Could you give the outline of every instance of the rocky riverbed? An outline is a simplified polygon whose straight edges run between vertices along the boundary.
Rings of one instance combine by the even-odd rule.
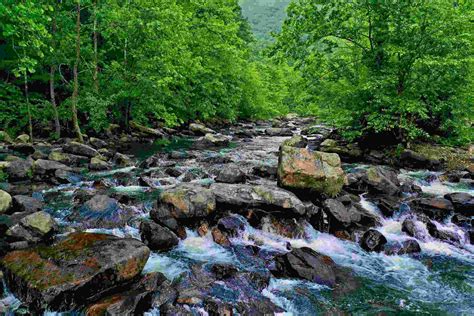
[[[474,310],[474,229],[474,164],[468,159],[457,162],[454,168],[447,162],[410,149],[398,153],[342,142],[334,130],[309,118],[288,117],[270,122],[245,122],[224,126],[206,126],[196,123],[174,130],[167,129],[155,130],[132,123],[133,134],[124,135],[117,126],[111,126],[103,139],[89,137],[85,145],[66,139],[56,143],[38,142],[30,145],[25,134],[14,141],[3,135],[0,150],[0,266],[0,313],[12,314],[163,315],[258,315],[284,313],[299,315],[354,313],[468,314]]]

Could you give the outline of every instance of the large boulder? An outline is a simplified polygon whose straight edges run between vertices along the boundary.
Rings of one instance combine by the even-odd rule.
[[[91,158],[98,155],[98,153],[95,149],[90,146],[73,141],[72,141],[63,146],[63,150],[64,152],[76,155],[83,156]]]
[[[27,180],[31,179],[32,175],[32,168],[33,164],[32,160],[28,159],[24,160],[22,159],[19,159],[12,161],[6,166],[5,171],[8,176],[9,181],[16,181]]]
[[[473,196],[468,193],[464,193],[460,192],[458,193],[452,193],[445,195],[445,199],[451,201],[454,206],[455,212],[467,216],[474,216],[474,196]]]
[[[281,187],[299,190],[310,190],[322,194],[333,196],[337,195],[341,190],[345,182],[345,174],[341,167],[340,157],[336,154],[320,152],[317,151],[313,152],[308,149],[289,146],[284,144],[280,148],[278,168],[278,182]]]
[[[150,251],[144,244],[135,239],[122,239],[111,235],[87,233],[74,233],[69,235],[64,239],[48,247],[40,247],[27,250],[10,252],[1,261],[9,289],[35,313],[46,309],[60,311],[79,310],[87,303],[100,298],[112,290],[125,286],[136,280],[148,259]]]
[[[275,257],[275,266],[271,273],[277,277],[304,279],[319,284],[334,287],[340,280],[338,276],[339,273],[338,268],[333,260],[327,256],[319,253],[307,247],[296,248],[286,254]]]
[[[321,151],[331,153],[335,153],[339,155],[345,160],[351,161],[358,160],[362,157],[363,153],[358,144],[349,144],[345,145],[343,144],[339,144],[336,140],[332,139],[326,139],[321,143],[320,148]]]
[[[143,221],[140,225],[140,232],[142,241],[153,251],[167,251],[173,248],[178,245],[179,241],[178,237],[169,229],[156,223],[149,221]]]
[[[339,200],[332,199],[328,199],[323,202],[323,210],[326,214],[328,218],[329,231],[333,233],[344,230],[351,230],[358,227],[370,227],[374,226],[379,222],[379,218],[373,214],[370,213],[361,207],[351,202],[345,204]]]
[[[53,150],[48,156],[48,160],[59,162],[68,165],[79,165],[83,163],[85,163],[89,161],[89,157],[88,157],[77,155],[66,153],[57,150]]]
[[[5,213],[10,210],[10,209],[12,206],[12,198],[10,194],[2,190],[0,190],[0,214]]]
[[[403,167],[415,169],[422,169],[439,170],[442,164],[439,160],[431,158],[411,150],[406,149],[402,152],[399,158],[399,164]]]
[[[237,211],[242,211],[246,209],[262,209],[271,212],[281,212],[287,215],[304,215],[306,212],[306,207],[302,201],[297,196],[290,192],[280,188],[276,187],[261,185],[230,184],[218,183],[213,183],[210,188],[215,196],[218,208],[223,210],[228,209],[233,209]]]
[[[158,200],[155,208],[150,213],[151,218],[157,222],[169,228],[175,232],[178,228],[178,221],[185,221],[194,220],[200,218],[204,218],[212,214],[216,209],[216,201],[214,195],[211,190],[205,188],[197,185],[187,184],[183,184],[167,190],[163,192]]]
[[[399,181],[396,172],[392,169],[380,166],[374,166],[366,170],[363,177],[363,182],[367,185],[369,190],[374,193],[384,193],[390,195],[395,195],[399,193],[400,182]]]

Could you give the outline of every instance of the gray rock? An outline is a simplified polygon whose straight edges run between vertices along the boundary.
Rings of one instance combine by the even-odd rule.
[[[244,183],[246,180],[246,175],[238,166],[229,164],[224,166],[223,166],[220,171],[216,178],[216,182],[229,183]]]
[[[27,180],[31,179],[32,175],[32,170],[33,162],[29,159],[26,160],[20,159],[12,161],[8,164],[8,165],[5,170],[8,177],[9,181],[16,181]]]
[[[382,234],[376,230],[372,229],[366,231],[362,237],[360,241],[360,244],[363,249],[367,251],[379,252],[383,251],[385,246],[387,242],[387,240],[383,234]]]
[[[169,229],[156,223],[148,221],[143,221],[140,225],[140,232],[142,241],[153,251],[167,251],[173,248],[178,245],[179,241],[178,237]]]
[[[63,146],[63,151],[67,153],[83,156],[85,156],[91,158],[98,155],[98,151],[93,148],[87,145],[76,142],[72,141],[74,142],[70,142]]]

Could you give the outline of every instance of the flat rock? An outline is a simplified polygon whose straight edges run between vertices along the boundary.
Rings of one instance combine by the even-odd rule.
[[[89,302],[104,296],[110,291],[129,284],[139,276],[150,254],[150,250],[140,241],[133,239],[123,239],[110,235],[86,233],[72,233],[63,240],[48,247],[38,247],[34,249],[10,252],[1,261],[9,289],[33,311],[42,311],[46,309],[61,311],[79,309]]]
[[[96,150],[90,146],[76,142],[72,141],[74,142],[70,142],[63,146],[63,151],[67,153],[83,156],[91,158],[98,155],[98,154],[97,150]]]

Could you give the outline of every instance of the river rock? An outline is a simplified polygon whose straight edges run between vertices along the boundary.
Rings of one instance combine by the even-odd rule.
[[[178,237],[169,229],[156,223],[149,221],[143,221],[140,225],[140,232],[142,241],[153,251],[167,251],[173,248],[178,245],[179,241]]]
[[[144,275],[139,282],[133,284],[132,288],[124,292],[106,297],[86,308],[86,315],[90,316],[99,315],[142,315],[150,310],[152,307],[154,295],[157,289],[166,279],[160,272],[155,272]]]
[[[118,166],[123,167],[132,166],[133,164],[133,163],[132,159],[128,156],[117,152],[114,156],[113,159]]]
[[[437,225],[433,222],[429,220],[426,224],[426,227],[430,235],[438,239],[457,244],[460,243],[460,238],[458,235],[453,232],[447,230],[439,229]]]
[[[447,200],[451,201],[454,206],[455,212],[466,216],[474,216],[474,196],[473,196],[468,193],[464,193],[460,192],[458,193],[451,193],[444,196]]]
[[[15,140],[16,143],[28,143],[30,140],[30,136],[26,134],[22,134],[18,136],[17,137]]]
[[[34,152],[35,154],[35,149],[33,145],[28,143],[17,143],[9,146],[9,149],[18,153],[20,153],[24,155],[32,155]]]
[[[223,166],[220,171],[216,178],[216,182],[229,183],[244,183],[246,180],[246,175],[238,166],[234,165],[228,165],[230,164]]]
[[[129,125],[131,129],[133,129],[138,132],[144,135],[156,137],[158,137],[160,138],[165,136],[163,132],[159,130],[144,126],[134,121],[130,121]]]
[[[378,231],[373,229],[369,229],[371,230],[366,231],[362,237],[360,241],[360,245],[364,250],[368,251],[379,252],[383,251],[384,248],[386,243],[387,243],[387,239]]]
[[[9,134],[5,131],[0,131],[0,142],[10,143],[14,142],[13,141]]]
[[[44,203],[41,201],[35,198],[29,196],[21,195],[17,195],[13,196],[13,205],[11,213],[20,213],[31,214],[42,210]]]
[[[357,143],[351,144],[339,144],[336,140],[332,139],[327,139],[322,142],[320,146],[320,150],[324,152],[337,154],[345,161],[357,161],[362,157],[363,153]]]
[[[85,304],[101,297],[112,290],[133,282],[140,274],[150,254],[150,250],[142,243],[135,239],[122,239],[111,235],[87,233],[72,233],[62,240],[48,247],[41,247],[28,250],[10,252],[1,261],[9,289],[33,311],[41,311],[45,309],[60,311],[67,311],[81,308]]]
[[[264,178],[268,178],[272,180],[276,179],[277,177],[277,165],[267,164],[260,164],[258,165],[253,167],[252,172],[255,175]]]
[[[384,193],[390,195],[395,195],[399,193],[399,189],[400,185],[396,172],[392,169],[386,167],[378,166],[374,166],[367,169],[363,176],[363,180],[367,185],[369,190],[374,193]]]
[[[454,211],[454,207],[451,201],[443,198],[421,198],[413,201],[412,203],[417,211],[419,211],[427,215],[430,219],[434,219],[440,221],[445,219]]]
[[[57,224],[53,218],[46,212],[41,211],[28,215],[24,216],[19,223],[9,228],[6,233],[7,238],[16,241],[26,241],[30,243],[35,243],[50,238],[55,231],[57,231]]]
[[[89,139],[89,143],[94,147],[97,149],[99,149],[107,147],[107,142],[101,139],[93,137],[92,137]]]
[[[231,137],[219,134],[215,134],[207,133],[206,135],[198,139],[194,142],[193,147],[195,149],[209,149],[223,147],[227,147],[230,143]]]
[[[203,136],[207,134],[215,134],[215,131],[201,124],[195,123],[191,123],[189,126],[189,130],[193,132],[194,134],[199,136]]]
[[[421,252],[421,248],[419,244],[416,240],[411,239],[403,242],[402,245],[401,249],[398,251],[398,255],[410,254],[419,253]]]
[[[302,190],[310,190],[319,193],[334,196],[340,192],[345,182],[345,174],[341,167],[341,162],[339,156],[335,154],[319,152],[313,152],[305,148],[299,148],[283,145],[280,148],[278,168],[278,182],[281,187],[291,189]]]
[[[357,207],[352,201],[348,201],[347,206],[339,200],[332,199],[328,199],[323,202],[323,209],[328,218],[329,231],[333,233],[357,227],[368,227],[375,226],[380,220],[374,215],[365,210],[361,207]]]
[[[28,159],[25,160],[21,159],[16,159],[18,160],[11,161],[5,169],[5,171],[8,176],[9,181],[16,181],[27,180],[31,179],[32,175],[32,168],[33,164],[32,160]]]
[[[220,219],[219,220],[217,226],[219,230],[225,233],[229,236],[234,237],[238,236],[239,232],[244,230],[245,228],[245,222],[240,217],[236,216],[227,216]]]
[[[39,159],[40,160],[35,161],[33,165],[33,171],[35,175],[54,175],[55,171],[58,170],[64,170],[69,171],[73,170],[69,167],[61,163],[55,161]]]
[[[91,158],[98,155],[98,152],[93,148],[87,145],[77,142],[73,141],[68,143],[63,146],[63,151],[67,153],[83,156]]]
[[[101,171],[111,169],[112,167],[108,162],[104,160],[97,156],[98,157],[95,157],[91,158],[89,165],[89,169],[95,171]]]
[[[12,198],[10,194],[2,190],[0,190],[0,214],[7,213],[5,212],[9,211],[12,206]]]
[[[50,154],[49,153],[48,160],[56,161],[62,163],[66,165],[72,165],[77,166],[81,164],[87,163],[90,159],[88,157],[71,154],[65,153],[57,150],[53,150]]]
[[[439,160],[433,159],[416,152],[407,149],[402,152],[399,158],[399,164],[403,167],[415,169],[420,169],[439,170],[442,164]]]
[[[422,232],[420,227],[418,226],[416,221],[412,219],[408,218],[407,218],[403,221],[401,231],[412,237],[414,237],[418,239],[422,239],[424,236],[423,232]]]
[[[210,189],[215,195],[218,208],[222,210],[231,209],[238,211],[242,211],[246,209],[255,208],[262,209],[271,212],[281,212],[287,215],[304,215],[306,212],[306,208],[303,202],[297,196],[290,192],[280,188],[262,185],[229,184],[219,183],[215,183],[211,185]]]
[[[335,269],[336,265],[330,257],[321,254],[307,247],[296,248],[286,254],[275,257],[275,266],[272,272],[273,275],[280,278],[293,278],[304,279],[315,283],[332,287],[336,286],[336,273]]]
[[[267,128],[265,131],[266,135],[271,136],[292,136],[293,134],[293,132],[288,128]]]
[[[176,232],[178,229],[178,221],[188,221],[206,217],[212,214],[216,209],[216,201],[212,191],[200,186],[192,184],[183,184],[176,187],[164,191],[161,195],[157,202],[157,205],[151,210],[150,215],[152,219]]]

